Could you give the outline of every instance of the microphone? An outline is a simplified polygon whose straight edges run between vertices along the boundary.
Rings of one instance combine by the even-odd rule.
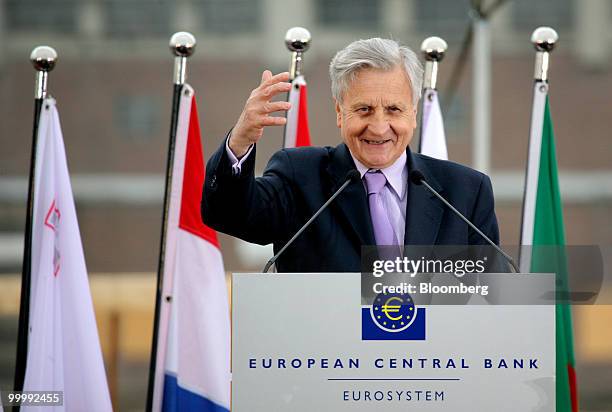
[[[504,257],[511,266],[516,274],[520,272],[512,257],[507,254],[479,229],[453,206],[428,184],[422,172],[415,169],[410,172],[409,178],[412,183],[416,185],[423,185],[450,209],[492,246]]]
[[[322,211],[326,209],[333,200],[351,183],[361,180],[361,175],[356,169],[352,169],[346,174],[344,182],[335,192],[317,211],[295,234],[285,245],[282,249],[267,262],[263,270],[263,273],[267,273],[270,267],[275,263],[278,258],[295,240],[319,215]]]

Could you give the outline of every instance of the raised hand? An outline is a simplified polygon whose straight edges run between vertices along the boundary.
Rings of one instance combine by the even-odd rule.
[[[261,84],[252,91],[237,122],[232,131],[229,142],[229,147],[238,158],[244,156],[247,152],[250,145],[255,143],[262,137],[265,126],[280,126],[286,124],[286,118],[270,116],[273,113],[279,111],[287,111],[291,106],[290,102],[282,101],[272,102],[271,100],[280,93],[287,92],[291,89],[291,83],[288,83],[289,77],[289,73],[285,72],[274,75],[269,70],[265,70],[262,74]]]

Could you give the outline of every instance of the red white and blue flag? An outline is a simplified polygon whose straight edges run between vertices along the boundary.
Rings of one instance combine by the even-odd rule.
[[[292,87],[289,93],[288,101],[292,104],[291,108],[287,113],[287,121],[285,129],[284,142],[283,147],[288,148],[306,146],[310,146],[311,144],[308,122],[307,95],[307,86],[304,78],[301,74],[292,81]]]
[[[193,88],[184,84],[181,93],[173,164],[170,201],[169,205],[163,271],[163,286],[160,312],[153,400],[153,411],[229,411],[230,401],[230,330],[228,296],[223,263],[216,232],[203,224],[200,215],[201,196],[205,173],[196,105]]]

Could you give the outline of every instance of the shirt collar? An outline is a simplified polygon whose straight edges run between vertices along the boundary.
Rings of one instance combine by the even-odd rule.
[[[389,184],[398,197],[402,199],[406,193],[407,187],[407,155],[404,151],[397,160],[391,165],[386,168],[380,169],[371,169],[363,165],[351,152],[351,156],[362,179],[368,170],[380,170],[385,176]]]

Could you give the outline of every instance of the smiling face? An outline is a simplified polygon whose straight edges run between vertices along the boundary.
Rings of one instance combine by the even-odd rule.
[[[342,102],[336,102],[337,123],[344,141],[355,158],[369,168],[380,169],[387,167],[394,163],[406,149],[412,138],[416,125],[416,109],[412,103],[412,92],[409,80],[402,68],[397,67],[392,70],[364,69],[357,72],[354,80],[349,86],[343,95]]]

